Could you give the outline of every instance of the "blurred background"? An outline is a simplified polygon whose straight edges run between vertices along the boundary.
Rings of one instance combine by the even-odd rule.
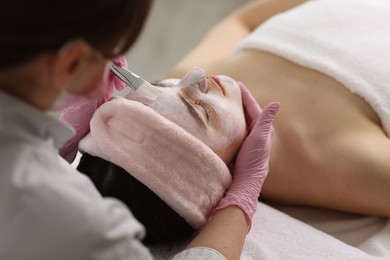
[[[129,69],[149,81],[154,81],[164,78],[165,74],[172,67],[187,53],[198,43],[204,33],[212,26],[233,10],[246,3],[252,0],[155,0],[147,22],[143,32],[138,40],[131,50],[126,55],[129,65]]]
[[[137,74],[149,81],[155,81],[164,78],[167,72],[187,53],[197,44],[203,35],[209,28],[222,19],[229,13],[240,6],[252,0],[154,0],[153,6],[143,31],[136,43],[125,56],[128,62],[128,67]],[[80,152],[72,164],[76,168],[80,159]],[[116,92],[117,95],[125,95],[128,91]]]

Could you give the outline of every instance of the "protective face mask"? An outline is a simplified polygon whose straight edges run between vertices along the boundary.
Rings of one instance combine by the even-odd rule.
[[[109,83],[109,75],[111,66],[111,62],[107,62],[104,69],[103,74],[101,78],[98,82],[89,92],[82,95],[78,94],[69,93],[68,91],[64,90],[61,91],[50,106],[49,111],[56,112],[60,111],[67,107],[86,102],[90,100],[99,99],[103,98],[108,87]]]

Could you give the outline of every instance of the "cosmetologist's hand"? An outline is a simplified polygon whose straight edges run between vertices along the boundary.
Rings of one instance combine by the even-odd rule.
[[[279,103],[271,103],[262,110],[248,90],[243,85],[241,86],[243,103],[245,109],[249,134],[243,143],[238,153],[235,163],[233,174],[233,180],[231,185],[227,191],[224,198],[222,198],[219,204],[214,211],[234,205],[242,209],[248,220],[250,229],[252,217],[256,210],[259,195],[264,181],[268,173],[269,167],[269,161],[271,149],[271,141],[273,130],[272,123],[274,118],[280,107]]]

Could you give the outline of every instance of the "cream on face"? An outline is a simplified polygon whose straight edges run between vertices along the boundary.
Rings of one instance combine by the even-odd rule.
[[[244,138],[246,131],[246,126],[241,97],[240,89],[236,81],[226,76],[206,76],[202,69],[193,69],[182,79],[169,79],[158,82],[156,85],[161,91],[160,96],[153,102],[148,105],[158,113],[174,122],[202,141],[207,145],[227,163],[231,161],[235,155]]]

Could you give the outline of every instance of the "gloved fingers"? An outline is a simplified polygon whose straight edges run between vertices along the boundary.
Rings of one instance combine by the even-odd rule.
[[[280,108],[280,104],[276,102],[272,102],[266,106],[259,118],[255,124],[249,136],[248,137],[253,133],[253,134],[258,135],[259,132],[261,136],[268,136],[272,133],[273,129],[272,124],[275,117]]]
[[[235,168],[233,172],[239,171],[243,171],[243,169],[248,168],[251,163],[249,162],[254,162],[260,159],[265,155],[269,155],[266,151],[270,149],[271,145],[271,139],[273,131],[272,124],[274,118],[280,107],[279,103],[270,103],[265,109],[258,120],[256,122],[254,127],[247,137],[244,141],[239,150],[235,162]]]
[[[121,80],[115,76],[113,72],[110,72],[114,79],[114,85],[115,89],[119,91],[123,90],[126,86],[126,84]],[[114,59],[113,62],[114,64],[118,66],[127,68],[128,66],[128,64],[126,58],[122,55],[120,55]]]
[[[125,67],[129,66],[128,65],[126,58],[122,55],[121,55],[117,56],[117,57],[113,59],[113,63],[118,66]]]
[[[269,159],[271,147],[272,125],[273,120],[280,107],[280,103],[271,103],[265,107],[251,132],[244,142],[239,151],[235,163],[235,168],[233,172],[233,179],[231,185],[215,210],[217,210],[231,205],[235,205],[240,208],[246,214],[249,224],[256,210],[258,198],[263,184],[268,172]]]
[[[242,98],[243,105],[245,113],[246,120],[248,127],[249,131],[253,128],[254,124],[258,119],[260,116],[262,112],[262,110],[259,105],[255,98],[254,98],[250,92],[242,82],[238,82],[238,86],[240,87]]]
[[[258,169],[254,171],[256,172],[260,169],[264,168],[263,166],[268,163],[268,159],[265,158],[269,156],[269,152],[271,148],[271,142],[273,130],[272,123],[274,118],[280,107],[279,103],[270,103],[265,109],[259,119],[250,133],[243,143],[237,155],[235,162],[235,167],[233,173],[234,176],[238,172],[247,172],[251,169]]]
[[[276,114],[279,110],[280,106],[279,103],[270,103],[264,110],[258,121],[255,124],[252,130],[244,142],[242,147],[247,146],[245,149],[251,151],[258,150],[258,153],[250,153],[246,157],[247,162],[253,160],[257,160],[264,156],[268,156],[269,152],[264,152],[270,150],[271,146],[271,141],[273,134],[274,130],[272,124]]]

